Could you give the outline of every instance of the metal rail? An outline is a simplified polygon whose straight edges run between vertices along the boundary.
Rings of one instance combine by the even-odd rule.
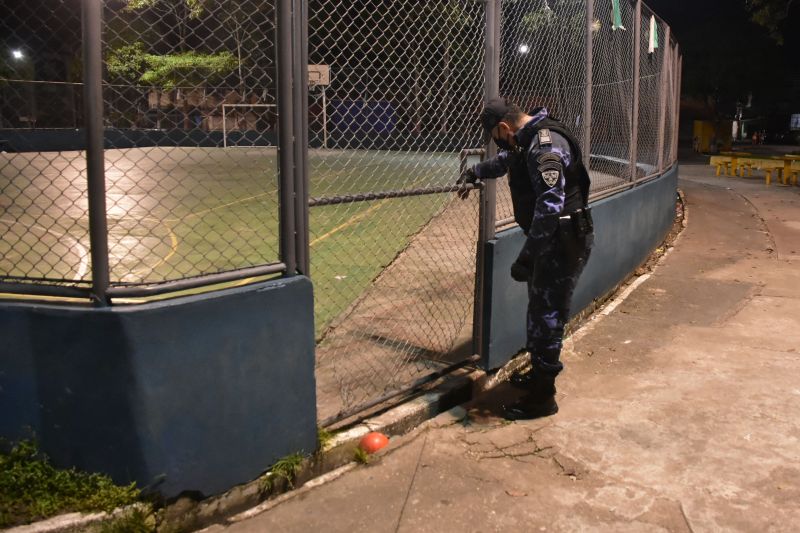
[[[314,198],[310,198],[308,203],[309,207],[314,207],[354,203],[377,200],[392,198],[400,198],[420,196],[464,191],[482,189],[484,185],[480,183],[468,185],[454,185],[411,189],[393,190],[377,192]]]
[[[114,298],[146,297],[195,288],[254,277],[282,273],[286,271],[286,263],[276,263],[268,265],[248,268],[199,277],[167,282],[155,285],[139,286],[115,286],[108,289],[107,294]]]

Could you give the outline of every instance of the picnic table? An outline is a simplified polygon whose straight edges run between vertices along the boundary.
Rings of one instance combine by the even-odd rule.
[[[800,155],[795,155],[787,154],[783,156],[784,163],[783,178],[783,183],[786,184],[790,177],[792,182],[796,186],[798,183],[798,175],[800,172]]]
[[[729,176],[744,176],[746,169],[751,177],[753,167],[765,171],[766,185],[771,184],[773,171],[777,174],[783,184],[787,184],[791,180],[792,184],[797,184],[800,171],[800,155],[787,154],[780,156],[756,155],[745,152],[721,152],[719,156],[711,156],[710,164],[716,166],[717,176],[721,175],[722,168],[725,168],[725,174]]]
[[[752,154],[745,152],[720,152],[719,155],[711,157],[710,164],[716,165],[716,175],[720,177],[723,166],[726,170],[725,174],[729,176],[738,175],[739,162],[740,158],[753,156]]]

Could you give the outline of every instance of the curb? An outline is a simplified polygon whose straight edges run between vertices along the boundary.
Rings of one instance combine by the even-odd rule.
[[[511,374],[529,365],[526,355],[518,354],[502,368],[490,374],[482,370],[460,370],[450,375],[449,379],[425,394],[336,434],[324,449],[303,461],[293,483],[278,483],[266,498],[261,489],[260,479],[235,487],[224,493],[199,502],[186,498],[181,498],[160,511],[160,526],[175,532],[188,531],[209,532],[221,530],[225,526],[254,517],[312,489],[332,481],[357,467],[359,463],[354,462],[354,453],[361,438],[369,432],[377,431],[392,437],[398,437],[406,434],[441,414],[452,410],[454,422],[465,414],[454,408],[494,388],[508,379]],[[577,340],[593,328],[597,321],[608,315],[640,285],[651,277],[649,272],[641,275],[632,274],[573,318],[566,328],[570,339]],[[71,533],[81,531],[122,515],[134,507],[129,507],[106,513],[83,514],[73,513],[57,516],[43,521],[6,530],[6,533]],[[678,195],[683,208],[681,231],[655,263],[653,269],[662,264],[682,235],[682,231],[687,227],[689,214],[683,190],[678,189]]]
[[[134,504],[127,507],[117,509],[111,512],[100,512],[87,514],[78,512],[59,515],[34,523],[1,530],[4,533],[74,533],[85,532],[89,528],[119,517],[137,508],[145,511],[149,510],[147,504]]]

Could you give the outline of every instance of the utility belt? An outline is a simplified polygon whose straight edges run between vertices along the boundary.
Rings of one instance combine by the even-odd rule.
[[[593,233],[594,228],[591,213],[591,208],[587,207],[576,210],[567,215],[559,216],[559,226],[562,231],[579,237],[584,237]]]

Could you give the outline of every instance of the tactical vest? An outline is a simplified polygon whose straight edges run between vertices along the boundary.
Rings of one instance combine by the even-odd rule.
[[[550,118],[544,118],[533,126],[534,140],[541,129],[548,129],[564,137],[569,143],[571,155],[570,165],[563,169],[566,179],[565,194],[565,204],[561,215],[568,214],[588,205],[590,178],[584,164],[579,144],[563,124]],[[511,193],[515,221],[527,233],[532,223],[536,201],[536,197],[526,163],[526,153],[529,147],[524,147],[524,152],[513,154],[509,166],[509,185]]]

